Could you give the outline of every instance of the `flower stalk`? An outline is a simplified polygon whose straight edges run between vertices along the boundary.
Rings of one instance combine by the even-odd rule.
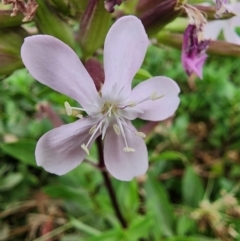
[[[218,40],[214,41],[211,41],[207,50],[206,53],[208,53],[220,56],[228,56],[239,57],[240,55],[240,45],[230,43],[223,41]],[[178,49],[181,49],[183,40],[183,36],[182,34],[170,33],[165,31],[161,31],[157,36],[157,39],[159,43]]]
[[[104,159],[103,147],[102,143],[101,136],[96,139],[96,141],[98,150],[99,160],[99,165],[98,165],[101,171],[104,181],[105,185],[107,190],[113,207],[116,215],[123,228],[127,228],[128,225],[121,212],[120,209],[112,184],[108,174],[105,168]]]

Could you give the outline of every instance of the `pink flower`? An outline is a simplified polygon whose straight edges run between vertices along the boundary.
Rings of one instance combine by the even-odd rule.
[[[231,12],[231,8],[229,6],[229,1],[227,0],[216,0],[216,12],[215,14],[216,18],[219,18],[223,16],[221,15],[229,12]]]
[[[184,33],[183,40],[181,59],[183,67],[185,71],[189,76],[193,73],[195,73],[198,77],[202,79],[202,72],[203,66],[207,58],[207,56],[205,53],[209,45],[210,40],[198,40],[198,38],[197,29],[195,25],[189,24],[187,28]]]
[[[148,38],[141,22],[134,15],[121,18],[112,26],[107,35],[104,47],[104,59],[105,81],[100,92],[97,91],[93,81],[77,56],[70,47],[53,37],[45,35],[38,35],[26,38],[21,50],[22,59],[30,74],[40,82],[63,94],[67,95],[81,103],[82,108],[74,108],[65,103],[68,115],[74,109],[84,110],[90,116],[51,130],[41,137],[37,144],[35,155],[37,164],[49,172],[62,175],[73,169],[80,164],[88,153],[95,139],[101,134],[104,141],[104,157],[107,170],[117,179],[128,181],[134,177],[144,174],[148,167],[148,156],[143,133],[137,131],[130,121],[136,118],[147,120],[158,121],[163,120],[173,115],[179,104],[178,94],[180,90],[177,84],[168,77],[154,77],[141,83],[132,90],[131,83],[134,76],[142,64],[148,45]]]
[[[240,15],[239,17],[240,9],[240,4],[238,1],[237,3],[231,4],[229,7],[236,16],[233,17],[229,19],[221,20],[216,20],[208,22],[206,26],[205,27],[204,36],[213,40],[217,40],[222,30],[223,31],[223,35],[225,40],[230,43],[236,44],[240,44],[240,38],[236,31],[236,27],[240,27]]]

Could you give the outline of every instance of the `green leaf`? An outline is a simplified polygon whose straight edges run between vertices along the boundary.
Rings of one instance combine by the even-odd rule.
[[[182,216],[180,216],[177,221],[177,234],[180,235],[185,235],[187,232],[192,230],[195,224],[194,220],[193,220],[190,218],[184,215]]]
[[[133,215],[134,216],[135,216],[138,208],[139,208],[139,204],[138,187],[136,180],[132,180],[131,182],[116,182],[117,185],[115,185],[116,187],[118,200],[121,200],[121,208],[126,215],[125,215],[127,219],[131,219]]]
[[[210,238],[202,236],[191,236],[193,237],[189,236],[191,237],[187,236],[189,237],[184,236],[181,236],[177,237],[173,237],[169,239],[164,240],[167,241],[221,241],[218,239]]]
[[[140,68],[142,69],[139,69],[134,78],[141,79],[141,80],[145,80],[152,77],[152,76],[147,70]]]
[[[91,226],[85,224],[79,220],[72,217],[70,221],[70,222],[72,225],[73,226],[77,229],[84,232],[85,233],[93,236],[100,235],[101,233],[100,231],[96,229],[91,227]]]
[[[86,239],[86,241],[111,241],[115,240],[122,241],[126,241],[126,238],[123,231],[121,229],[117,228],[109,231],[106,231],[103,233],[99,235],[91,237],[91,238]]]
[[[157,156],[153,156],[151,157],[151,161],[157,161],[164,160],[171,161],[180,160],[184,162],[187,162],[187,157],[182,153],[175,151],[164,151],[162,152],[158,155]]]
[[[126,237],[129,237],[128,241],[132,241],[136,240],[137,241],[142,238],[147,238],[151,227],[153,223],[152,217],[149,215],[150,216],[144,215],[146,216],[139,216],[135,217],[130,225],[130,226],[126,231]]]
[[[20,183],[23,179],[23,175],[20,173],[11,173],[6,176],[7,177],[1,178],[0,183],[0,191],[6,191],[10,190]]]
[[[183,177],[182,184],[182,193],[185,206],[186,205],[188,205],[194,207],[198,207],[198,206],[200,202],[203,198],[204,194],[204,190],[202,182],[198,175],[195,172],[193,168],[194,167],[188,166]]]
[[[36,145],[35,141],[29,140],[22,140],[17,142],[11,143],[4,143],[0,145],[0,149],[5,153],[11,156],[25,164],[31,166],[37,167],[34,154]]]
[[[158,238],[163,235],[168,236],[172,236],[174,233],[173,229],[174,227],[175,219],[172,206],[171,205],[168,198],[167,193],[164,187],[161,183],[157,181],[157,179],[149,175],[147,181],[145,185],[147,196],[146,194],[147,200],[147,207],[149,212],[151,212],[155,219],[154,226],[153,230],[154,230],[156,238]]]

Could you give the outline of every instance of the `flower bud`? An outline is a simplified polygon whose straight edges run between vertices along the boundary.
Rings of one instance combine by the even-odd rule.
[[[156,33],[161,29],[167,24],[173,20],[179,15],[182,10],[179,8],[177,8],[178,2],[177,0],[165,0],[159,1],[153,0],[155,1],[149,0],[151,1],[143,0],[145,1],[140,1],[138,5],[138,11],[143,12],[140,14],[140,18],[145,28],[149,35],[152,35]],[[144,6],[146,6],[149,2],[149,8],[148,6],[147,10],[143,11]]]
[[[19,28],[4,29],[0,30],[0,37],[1,35],[0,44],[0,75],[3,75],[10,74],[15,70],[20,68],[24,66],[20,57],[20,49],[25,37],[29,34],[23,29],[19,27]]]
[[[74,45],[74,36],[72,30],[68,24],[51,11],[46,3],[46,1],[38,0],[37,1],[37,2],[39,6],[34,20],[35,20],[36,24],[38,28],[41,33],[51,35],[61,40],[67,44],[71,47],[75,46]]]
[[[105,79],[103,67],[101,63],[95,58],[89,58],[84,64],[85,67],[92,78],[96,87],[97,91],[101,91],[100,90],[104,82],[104,77]]]
[[[6,4],[11,4],[12,6],[12,12],[10,16],[16,16],[18,12],[20,12],[24,15],[23,22],[30,21],[32,20],[35,15],[36,11],[38,7],[38,6],[35,0],[29,0],[26,2],[23,0],[2,0],[3,4],[8,5]]]
[[[12,17],[10,16],[12,12],[11,10],[0,10],[0,28],[12,27],[16,26],[20,26],[22,23],[23,16],[22,14],[18,14],[14,17]]]
[[[80,26],[80,30],[78,36],[78,41],[80,42],[83,52],[84,58],[85,58],[92,55],[95,51],[103,45],[105,37],[109,28],[111,19],[111,15],[105,10],[104,5],[104,1],[102,0],[89,0],[87,7],[83,15]]]
[[[202,79],[202,71],[204,63],[207,57],[205,53],[209,45],[210,40],[200,40],[198,39],[197,28],[195,25],[190,24],[187,28],[184,33],[183,39],[182,52],[181,58],[183,67],[186,72],[189,76],[193,73],[195,73],[198,77]]]
[[[112,13],[113,11],[114,13],[114,8],[116,5],[120,6],[122,4],[123,0],[105,0],[104,3],[105,8],[107,11]]]

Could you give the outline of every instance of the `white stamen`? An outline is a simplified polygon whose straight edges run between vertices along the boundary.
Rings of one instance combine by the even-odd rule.
[[[111,111],[113,107],[113,106],[112,104],[107,113],[107,114],[110,118],[112,113]]]
[[[81,147],[87,154],[88,155],[89,155],[89,151],[86,145],[83,143],[81,146]]]
[[[102,141],[104,138],[106,133],[107,127],[108,129],[109,122],[107,118],[106,117],[102,131]]]
[[[95,135],[100,128],[101,130],[101,126],[102,124],[104,119],[102,120],[101,120],[97,126],[97,128],[95,124],[94,126],[94,130],[92,134],[91,135],[91,136],[86,145],[86,147],[88,147],[92,140]]]
[[[92,134],[93,134],[96,128],[96,125],[95,125],[91,127],[89,131],[90,136]]]
[[[142,132],[135,132],[135,135],[139,136],[143,138],[147,137],[146,136],[146,134]]]
[[[127,139],[126,141],[126,137],[123,127],[124,122],[123,124],[121,121],[121,116],[120,118],[116,117],[116,118],[118,124],[118,128],[119,126],[122,136],[123,136],[126,147],[125,147],[122,149],[126,152],[133,152],[136,150],[128,146]]]
[[[129,147],[125,147],[124,146],[123,151],[128,152],[135,152],[135,149]]]
[[[115,123],[114,125],[113,123],[113,128],[116,134],[119,135],[121,134],[119,126]]]
[[[65,105],[66,112],[68,116],[72,115],[72,109],[69,103],[67,101],[63,104]]]
[[[83,118],[83,115],[79,114],[75,116],[78,118],[81,119]]]

